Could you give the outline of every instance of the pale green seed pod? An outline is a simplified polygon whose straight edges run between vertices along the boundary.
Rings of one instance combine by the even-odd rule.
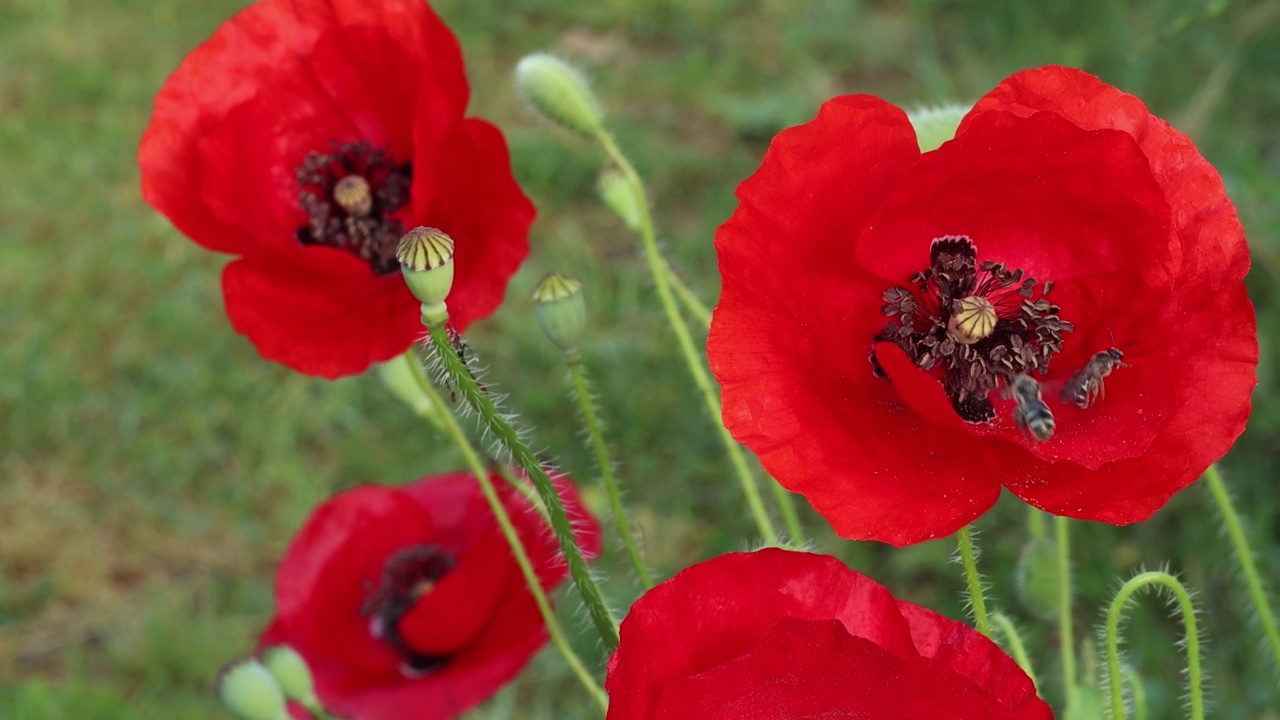
[[[600,176],[598,182],[598,189],[602,200],[624,223],[631,231],[638,231],[640,224],[639,206],[642,199],[637,198],[632,186],[621,172],[613,168],[608,168]]]
[[[320,704],[315,692],[314,681],[309,668],[302,656],[288,645],[270,647],[261,654],[261,661],[278,683],[286,698],[300,703],[308,708],[319,707]]]
[[[916,132],[921,153],[935,150],[947,141],[953,138],[963,117],[972,109],[972,105],[951,104],[943,106],[919,109],[908,113],[908,118]]]
[[[566,62],[553,55],[545,53],[536,53],[524,57],[517,65],[515,72],[517,88],[524,99],[533,107],[550,120],[567,128],[589,136],[597,135],[603,129],[603,118],[598,102],[582,75]]]
[[[556,273],[548,273],[539,283],[533,293],[538,321],[548,339],[567,354],[576,353],[585,332],[586,322],[586,310],[581,281]]]
[[[288,720],[285,696],[278,682],[263,664],[253,659],[244,659],[228,665],[221,672],[216,683],[216,693],[226,708],[243,720]]]
[[[419,226],[410,231],[402,237],[398,245],[396,255],[401,264],[402,272],[406,282],[416,298],[421,302],[424,323],[431,325],[441,324],[449,318],[445,300],[451,289],[454,277],[454,241],[440,229]]]

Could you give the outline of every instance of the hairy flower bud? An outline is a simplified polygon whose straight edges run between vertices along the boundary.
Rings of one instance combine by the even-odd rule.
[[[1016,578],[1017,593],[1025,608],[1036,616],[1046,619],[1053,619],[1058,611],[1059,597],[1059,580],[1057,568],[1057,546],[1052,540],[1032,538],[1025,544],[1017,567]]]
[[[285,697],[280,685],[264,665],[253,659],[244,659],[232,663],[223,668],[216,682],[215,689],[219,698],[232,713],[244,720],[288,720]]]
[[[624,223],[630,229],[636,232],[639,228],[639,206],[643,199],[637,197],[632,186],[620,171],[612,168],[605,170],[600,176],[598,182],[598,190],[603,201]]]
[[[961,121],[971,108],[971,105],[952,104],[938,107],[921,108],[908,113],[908,119],[916,131],[918,144],[922,153],[934,150],[954,137]]]
[[[581,281],[556,273],[548,273],[539,283],[533,293],[538,321],[548,339],[567,354],[575,354],[585,331],[586,311]]]
[[[406,353],[378,365],[379,377],[390,393],[410,408],[413,412],[439,429],[444,430],[444,425],[441,416],[441,408],[422,389],[419,378],[423,376],[424,371],[418,358],[411,353]]]
[[[422,304],[423,319],[426,324],[436,325],[445,322],[448,316],[445,300],[452,286],[454,277],[454,241],[440,229],[419,226],[410,231],[402,237],[398,245],[396,255],[401,264],[402,273],[413,294]]]
[[[569,129],[591,136],[602,130],[602,114],[596,99],[582,75],[566,62],[553,55],[545,53],[535,53],[525,57],[517,64],[515,75],[518,89],[527,102],[549,119]]]

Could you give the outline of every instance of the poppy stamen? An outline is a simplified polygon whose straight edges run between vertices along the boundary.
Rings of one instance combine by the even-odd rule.
[[[930,266],[911,275],[912,289],[895,285],[884,292],[882,313],[891,319],[874,341],[889,341],[901,347],[917,366],[927,371],[941,370],[943,386],[958,414],[967,422],[987,422],[996,416],[988,394],[1014,376],[1047,373],[1051,357],[1062,349],[1064,333],[1073,331],[1072,323],[1060,319],[1060,308],[1044,298],[1053,283],[1049,281],[1038,294],[1036,280],[995,261],[978,262],[975,244],[967,236],[948,236],[935,239],[930,248]],[[874,374],[884,376],[872,353]]]
[[[382,275],[399,271],[399,263],[395,256],[396,245],[406,229],[395,214],[409,201],[412,172],[410,163],[397,163],[389,151],[362,142],[340,144],[334,143],[329,153],[311,152],[294,172],[299,188],[299,207],[308,215],[308,224],[295,232],[298,241],[306,245],[322,245],[345,250],[367,262],[375,274]]]

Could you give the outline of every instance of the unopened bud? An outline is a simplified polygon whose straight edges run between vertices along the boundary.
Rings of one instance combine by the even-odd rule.
[[[319,708],[320,704],[315,692],[313,676],[303,657],[288,645],[267,648],[261,655],[261,661],[278,683],[286,698],[299,703],[308,708]]]
[[[420,362],[414,353],[408,352],[378,365],[379,376],[385,386],[396,398],[410,407],[413,412],[439,429],[444,430],[444,425],[440,408],[428,394],[423,391],[420,379],[426,376]]]
[[[230,664],[223,668],[216,682],[216,693],[224,705],[236,716],[245,720],[289,720],[284,694],[278,682],[262,663],[252,659],[245,659]]]
[[[1057,565],[1057,549],[1054,541],[1042,538],[1031,538],[1024,546],[1016,570],[1016,587],[1019,598],[1028,611],[1043,619],[1055,618],[1059,608],[1059,581]]]
[[[538,321],[546,336],[558,347],[567,354],[575,354],[585,332],[586,312],[581,281],[555,273],[548,273],[539,283],[533,293]]]
[[[951,104],[943,106],[919,109],[908,113],[908,118],[916,133],[921,153],[932,151],[954,137],[962,119],[972,109],[972,105]]]
[[[631,184],[620,171],[611,168],[604,171],[599,178],[598,187],[602,200],[624,223],[630,230],[637,231],[640,225],[639,216],[639,206],[641,199],[636,197]]]
[[[526,101],[549,119],[565,127],[593,137],[602,130],[602,114],[598,104],[586,81],[576,69],[557,57],[544,53],[536,53],[524,57],[517,65],[515,73],[517,88]]]
[[[454,277],[454,241],[440,229],[419,226],[410,231],[402,237],[398,245],[396,255],[401,264],[402,272],[406,282],[416,298],[422,303],[422,317],[425,324],[438,325],[449,319],[445,300],[451,289]]]

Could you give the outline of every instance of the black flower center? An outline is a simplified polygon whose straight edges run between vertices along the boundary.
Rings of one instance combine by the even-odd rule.
[[[948,236],[935,239],[930,247],[930,266],[910,276],[911,288],[893,286],[884,292],[882,313],[891,318],[874,341],[896,343],[921,369],[943,373],[942,384],[959,416],[969,422],[986,422],[996,416],[988,393],[1018,374],[1047,373],[1051,357],[1062,349],[1064,333],[1073,331],[1073,325],[1059,317],[1060,308],[1045,299],[1053,286],[1050,280],[1038,291],[1036,279],[1024,276],[1024,272],[994,261],[977,262],[976,245],[966,236]],[[886,376],[874,357],[874,348],[870,357],[876,375]]]
[[[436,669],[449,660],[449,656],[423,654],[416,651],[405,641],[399,629],[399,622],[414,606],[421,597],[432,590],[437,582],[455,567],[456,560],[438,545],[423,544],[399,551],[390,557],[384,565],[379,586],[371,592],[362,609],[362,614],[371,617],[371,632],[398,651],[405,658],[404,668],[408,673],[418,675]]]
[[[396,246],[406,227],[394,215],[410,198],[411,163],[396,163],[389,151],[373,147],[367,142],[339,144],[334,142],[329,153],[311,152],[295,172],[299,188],[299,206],[308,215],[309,223],[295,232],[298,241],[306,245],[322,245],[342,249],[368,262],[375,274],[382,275],[398,271],[400,266],[395,256]]]

